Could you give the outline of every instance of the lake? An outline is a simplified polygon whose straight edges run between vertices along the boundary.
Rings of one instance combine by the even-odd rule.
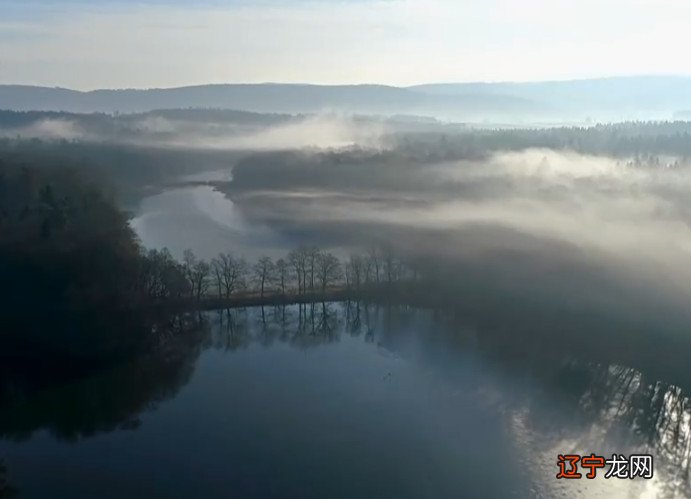
[[[690,407],[687,391],[627,366],[591,360],[529,335],[519,338],[500,328],[481,329],[454,315],[404,307],[388,307],[351,303],[332,303],[303,306],[209,312],[195,329],[169,337],[153,354],[96,373],[63,380],[8,378],[0,386],[0,456],[7,468],[6,478],[25,498],[205,497],[287,498],[652,497],[686,493],[689,452],[688,426]],[[558,453],[624,454],[650,451],[656,456],[654,479],[556,480]]]

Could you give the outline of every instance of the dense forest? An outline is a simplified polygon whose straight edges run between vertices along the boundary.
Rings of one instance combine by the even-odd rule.
[[[231,152],[202,151],[186,149],[174,149],[151,146],[142,146],[102,142],[29,139],[0,139],[0,164],[3,170],[10,168],[37,167],[46,172],[54,171],[55,176],[65,169],[78,170],[80,177],[87,179],[113,198],[120,205],[131,207],[144,195],[151,190],[181,175],[212,169],[228,168],[239,155]]]
[[[454,135],[433,133],[404,136],[400,142],[400,147],[411,154],[418,150],[426,160],[447,159],[480,158],[491,152],[532,148],[546,148],[558,150],[569,150],[585,154],[604,155],[619,157],[628,157],[640,155],[675,155],[685,157],[691,157],[691,121],[652,121],[650,122],[628,122],[575,127],[484,129],[474,129]]]
[[[27,167],[16,168],[3,166],[0,177],[0,278],[4,284],[0,309],[4,320],[3,335],[3,355],[13,356],[44,352],[89,355],[129,347],[138,340],[138,320],[132,313],[141,304],[143,297],[138,286],[138,272],[142,265],[140,249],[123,213],[94,185],[68,169],[33,168]]]

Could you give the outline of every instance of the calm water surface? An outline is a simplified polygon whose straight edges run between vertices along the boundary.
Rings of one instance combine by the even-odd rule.
[[[145,247],[154,248],[168,247],[174,256],[180,258],[185,249],[192,249],[197,255],[207,259],[217,256],[219,252],[231,252],[255,259],[257,254],[281,255],[294,248],[295,243],[287,240],[269,227],[247,221],[232,200],[210,186],[202,185],[184,185],[187,182],[226,181],[233,179],[229,170],[206,172],[179,178],[180,186],[166,190],[158,194],[144,198],[130,223]]]
[[[5,460],[8,482],[27,498],[205,497],[372,498],[545,497],[656,497],[664,493],[683,495],[688,456],[688,431],[689,401],[682,389],[654,381],[633,368],[584,361],[541,341],[517,340],[499,331],[480,331],[452,318],[421,310],[345,304],[207,313],[201,329],[170,337],[156,353],[100,373],[63,382],[4,380],[0,394],[0,458]],[[556,454],[562,452],[624,453],[651,448],[658,457],[655,480],[556,481]]]

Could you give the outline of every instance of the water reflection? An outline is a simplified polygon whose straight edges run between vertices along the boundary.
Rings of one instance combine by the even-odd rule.
[[[306,348],[318,346],[322,344],[338,341],[343,320],[340,304],[329,303],[282,306],[260,307],[254,310],[220,310],[209,316],[214,326],[214,347],[230,350],[246,347],[256,342],[268,347],[277,342],[282,342],[298,348]]]
[[[656,375],[660,370],[676,381],[690,378],[691,368],[681,367],[685,350],[678,350],[676,359],[665,355],[675,369],[655,369],[653,373],[616,363],[622,356],[637,366],[648,366],[650,352],[633,338],[610,350],[585,335],[577,350],[572,343],[548,341],[538,326],[533,334],[509,332],[501,328],[491,328],[476,332],[477,348],[505,377],[520,381],[522,388],[517,396],[507,389],[516,385],[500,384],[501,396],[511,424],[517,427],[517,441],[533,458],[527,460],[526,466],[552,468],[557,453],[594,453],[608,456],[614,453],[633,454],[651,454],[655,457],[656,479],[642,487],[635,495],[647,493],[657,497],[691,497],[689,466],[691,451],[691,408],[688,390]],[[576,490],[576,482],[555,484],[549,475],[547,480],[539,477],[537,488],[544,490],[555,488],[567,496]],[[614,495],[630,494],[618,489]],[[664,351],[666,346],[660,345],[658,352]],[[615,361],[606,361],[609,354]]]
[[[46,430],[55,438],[75,442],[103,433],[139,429],[143,414],[157,408],[164,400],[173,400],[192,377],[202,352],[237,352],[259,347],[268,351],[286,347],[308,353],[356,341],[381,354],[424,366],[424,371],[464,392],[474,392],[470,398],[483,412],[498,414],[526,460],[521,466],[533,492],[549,496],[560,494],[571,496],[579,488],[593,484],[555,482],[557,452],[594,452],[598,454],[649,452],[655,456],[655,479],[652,485],[637,480],[602,483],[599,495],[640,494],[654,485],[654,494],[663,497],[690,496],[691,406],[688,390],[675,380],[688,378],[691,369],[675,369],[669,380],[636,367],[625,366],[616,361],[607,362],[597,344],[575,350],[555,341],[547,342],[541,331],[516,333],[500,327],[477,328],[450,314],[405,307],[386,307],[356,302],[315,304],[215,311],[204,315],[196,329],[183,328],[175,334],[163,335],[160,347],[150,354],[99,374],[57,382],[38,376],[20,378],[6,375],[0,384],[0,435],[4,440],[25,441],[39,430]],[[644,366],[649,352],[636,350],[632,342],[626,355],[633,365]],[[5,498],[13,490],[7,485],[0,466],[0,497]],[[391,371],[371,380],[373,384],[392,379]],[[463,432],[484,432],[488,429],[464,428]],[[229,354],[223,362],[232,362],[234,357]]]
[[[161,402],[175,397],[180,388],[189,381],[208,334],[208,328],[194,320],[191,326],[189,318],[177,317],[168,324],[164,332],[160,332],[157,346],[153,351],[125,363],[93,373],[75,372],[56,378],[54,369],[44,370],[37,366],[0,373],[0,438],[21,441],[30,439],[37,430],[46,430],[54,437],[61,440],[76,441],[114,430],[135,430],[140,424],[139,416],[142,412],[154,409]]]
[[[146,248],[169,248],[176,257],[180,258],[185,249],[191,249],[203,258],[215,257],[219,251],[229,251],[248,256],[263,253],[274,255],[283,254],[287,249],[292,249],[292,243],[285,241],[273,231],[261,224],[248,222],[231,200],[210,186],[202,185],[180,186],[146,198],[142,201],[136,216],[129,222]]]
[[[426,323],[423,334],[430,334],[430,323],[437,324],[436,334],[443,348],[457,350],[471,348],[487,361],[512,380],[523,379],[519,395],[510,392],[515,385],[499,380],[502,402],[507,413],[520,412],[526,425],[545,442],[548,460],[555,460],[554,442],[561,442],[568,446],[559,450],[607,453],[652,453],[656,460],[656,473],[665,476],[656,485],[659,496],[691,495],[689,468],[691,461],[691,400],[687,391],[674,384],[651,376],[634,368],[611,363],[593,362],[584,357],[582,349],[576,357],[572,352],[544,344],[542,335],[507,336],[501,328],[478,331],[462,326],[454,316],[404,307],[381,307],[355,302],[343,304],[315,304],[296,307],[270,307],[253,313],[246,311],[217,311],[214,347],[226,349],[244,348],[256,341],[267,346],[278,341],[303,349],[337,341],[343,333],[401,354],[401,335],[404,330],[415,329]],[[432,349],[428,353],[430,365],[439,361],[440,350]],[[442,362],[438,368],[449,374],[449,366]],[[630,358],[636,358],[636,352],[627,352]],[[602,352],[593,344],[600,358]],[[689,373],[678,372],[679,378]],[[637,352],[646,357],[648,352]]]

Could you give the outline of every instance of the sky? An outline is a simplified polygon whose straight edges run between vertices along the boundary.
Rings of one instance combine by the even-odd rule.
[[[97,2],[82,0],[0,0],[0,83],[57,86],[77,89],[169,87],[211,83],[292,82],[330,84],[374,83],[404,86],[422,83],[466,81],[527,81],[649,74],[691,74],[691,61],[682,51],[691,44],[691,32],[687,25],[691,15],[691,2],[684,0],[266,0],[257,2],[238,0],[105,0]]]

